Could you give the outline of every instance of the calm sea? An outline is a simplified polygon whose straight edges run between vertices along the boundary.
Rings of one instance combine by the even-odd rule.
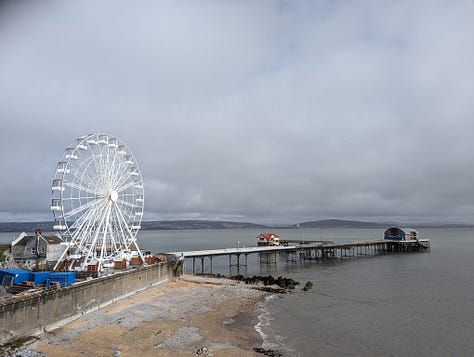
[[[474,354],[474,229],[440,230],[420,230],[421,237],[431,239],[431,252],[367,257],[325,262],[305,261],[290,265],[283,259],[272,265],[260,265],[254,255],[249,256],[247,274],[268,274],[290,277],[301,282],[312,281],[315,289],[305,292],[299,289],[293,294],[272,296],[262,306],[261,322],[258,326],[264,336],[266,347],[279,349],[286,356],[470,356]],[[262,231],[252,230],[191,230],[187,231],[144,231],[139,233],[139,243],[142,248],[160,252],[207,249],[255,245],[255,237]],[[337,230],[301,229],[297,230],[277,230],[282,239],[349,241],[381,238],[383,230]],[[213,272],[229,274],[228,259],[222,258],[213,260]],[[0,242],[10,241],[16,235],[9,233],[0,233]],[[192,273],[192,261],[187,261],[187,272]],[[206,272],[210,267],[206,260],[205,265]]]

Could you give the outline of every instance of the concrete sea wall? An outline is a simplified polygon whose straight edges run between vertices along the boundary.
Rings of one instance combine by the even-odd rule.
[[[84,314],[95,310],[146,288],[160,283],[179,274],[180,269],[177,263],[160,263],[125,271],[110,275],[77,283],[71,286],[60,289],[21,295],[0,302],[0,351],[11,343],[21,340],[49,329],[55,328]]]

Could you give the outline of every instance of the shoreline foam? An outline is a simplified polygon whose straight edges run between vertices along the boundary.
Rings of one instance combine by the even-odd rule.
[[[270,313],[267,308],[267,304],[271,299],[275,298],[275,295],[270,295],[265,297],[264,301],[258,302],[258,307],[260,310],[258,317],[258,323],[254,327],[255,331],[257,331],[262,339],[262,347],[267,348],[273,348],[278,347],[269,341],[269,336],[263,331],[268,328],[271,320]]]

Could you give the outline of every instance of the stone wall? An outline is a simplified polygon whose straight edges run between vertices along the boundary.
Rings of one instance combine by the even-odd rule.
[[[80,282],[65,288],[16,296],[0,302],[0,350],[13,341],[20,340],[24,338],[61,325],[75,319],[83,314],[93,311],[148,287],[157,284],[175,276],[179,269],[179,263],[159,263],[143,267],[137,268],[98,278]]]

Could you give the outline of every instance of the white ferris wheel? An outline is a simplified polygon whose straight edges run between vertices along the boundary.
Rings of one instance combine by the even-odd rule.
[[[54,229],[69,241],[69,245],[54,268],[67,258],[72,260],[79,269],[85,269],[88,264],[98,264],[99,271],[103,266],[105,260],[109,261],[120,254],[128,253],[140,256],[143,262],[143,257],[136,240],[143,214],[144,202],[144,192],[141,172],[133,155],[126,145],[116,138],[107,134],[90,134],[77,139],[75,143],[66,149],[56,168],[52,186],[52,201],[51,208],[55,221]]]

